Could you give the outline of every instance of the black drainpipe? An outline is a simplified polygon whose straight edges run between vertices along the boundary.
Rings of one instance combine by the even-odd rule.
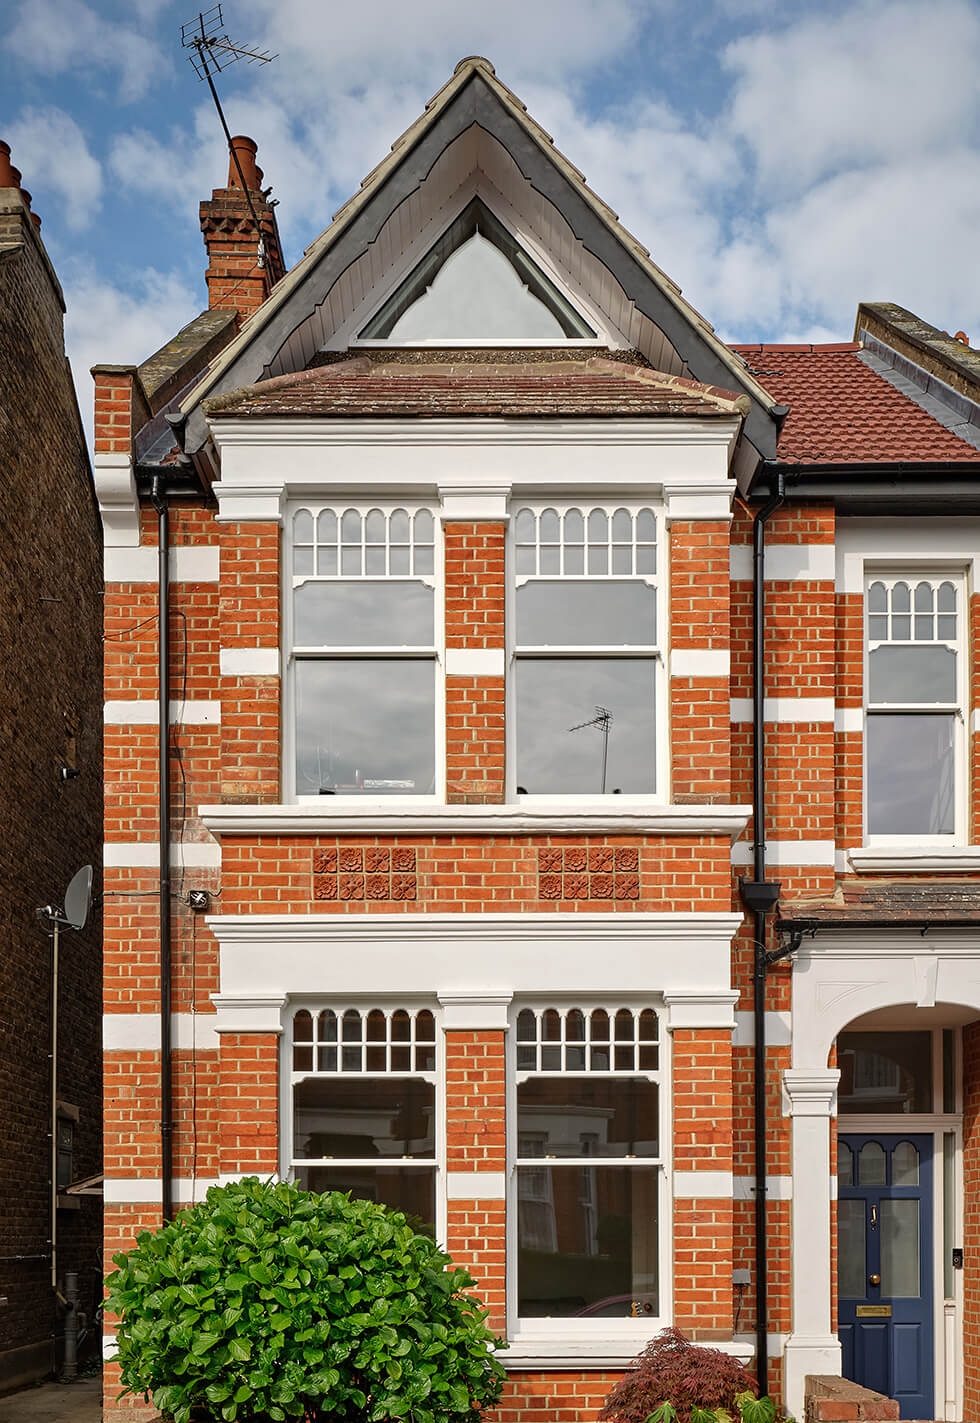
[[[753,880],[742,879],[740,886],[743,902],[753,914],[754,964],[753,987],[754,1019],[754,1138],[755,1200],[756,1361],[759,1395],[768,1394],[767,1233],[767,1174],[765,1090],[765,999],[767,916],[778,901],[780,883],[765,878],[766,824],[765,780],[765,523],[774,511],[785,502],[785,479],[783,473],[776,473],[776,490],[753,518]]]
[[[159,873],[160,1005],[161,1033],[160,1124],[162,1192],[162,1216],[165,1224],[172,1219],[172,1154],[171,987],[170,781],[169,711],[170,691],[169,660],[169,597],[168,574],[169,532],[168,507],[161,477],[154,476],[151,488],[151,500],[158,517],[158,678],[159,720],[158,739],[159,781],[158,785],[160,850]]]

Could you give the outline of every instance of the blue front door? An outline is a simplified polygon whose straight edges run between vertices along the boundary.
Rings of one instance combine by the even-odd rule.
[[[933,1140],[932,1136],[876,1133],[839,1136],[838,1173],[838,1269],[839,1329],[845,1377],[899,1401],[902,1419],[933,1418],[933,1266],[932,1243]]]

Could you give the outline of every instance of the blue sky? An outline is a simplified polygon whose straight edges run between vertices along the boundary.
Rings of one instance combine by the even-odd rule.
[[[377,0],[361,6],[329,0],[226,0],[225,25],[235,39],[279,52],[268,67],[236,65],[218,79],[232,130],[254,136],[267,183],[273,184],[288,261],[294,261],[465,54],[484,53],[572,161],[727,340],[850,339],[857,301],[889,299],[980,345],[980,85],[980,0],[862,0],[858,3],[781,4],[773,0],[497,0]],[[214,108],[179,47],[180,25],[195,12],[169,0],[10,0],[0,11],[0,135],[10,142],[66,293],[68,345],[85,414],[91,405],[90,364],[142,360],[206,304],[197,204],[226,179],[227,159]]]

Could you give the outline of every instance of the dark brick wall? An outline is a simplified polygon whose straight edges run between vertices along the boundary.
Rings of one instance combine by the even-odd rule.
[[[0,1257],[0,1390],[51,1363],[64,1319],[50,1284],[50,1258],[11,1260],[7,1256],[48,1256],[50,1232],[50,1112],[51,945],[35,915],[35,907],[60,900],[71,874],[83,864],[101,862],[101,537],[90,472],[64,349],[61,296],[42,247],[15,189],[0,189],[0,713]],[[59,1097],[79,1109],[74,1164],[75,1178],[101,1170],[101,916],[94,912],[84,932],[61,935]],[[58,1210],[58,1268],[80,1271],[84,1308],[91,1314],[99,1296],[101,1199],[81,1197],[76,1208]],[[64,763],[81,773],[65,783],[60,775]]]

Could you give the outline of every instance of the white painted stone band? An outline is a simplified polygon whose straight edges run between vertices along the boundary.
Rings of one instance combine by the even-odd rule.
[[[767,1046],[788,1046],[791,1042],[791,1013],[787,1011],[765,1011],[765,1027]],[[745,1047],[753,1045],[755,1040],[754,1023],[754,1013],[750,1011],[736,1011],[735,1016],[735,1028],[733,1036],[733,1046]]]
[[[730,674],[730,653],[723,649],[681,648],[672,648],[670,654],[670,677],[698,678],[727,678]]]
[[[764,703],[764,717],[767,722],[833,722],[835,715],[833,698],[828,697],[766,697]],[[750,698],[731,698],[731,721],[735,723],[750,722],[753,716],[754,701]]]
[[[765,551],[765,575],[767,581],[833,581],[835,577],[835,549],[833,544],[767,544]],[[733,581],[750,581],[753,576],[753,549],[747,545],[736,545],[730,549],[730,576]]]
[[[724,1171],[705,1170],[703,1171],[675,1171],[673,1177],[673,1193],[674,1199],[706,1200],[710,1199],[729,1200],[733,1199],[733,1173]]]
[[[103,863],[106,868],[156,868],[160,858],[159,841],[140,842],[106,842],[103,851]],[[213,842],[183,842],[170,846],[170,863],[188,868],[221,868],[221,846]]]
[[[104,550],[104,574],[106,582],[127,582],[156,583],[158,579],[158,549],[153,546],[141,546],[136,548],[108,547]],[[219,546],[202,545],[175,545],[169,549],[169,578],[171,582],[217,582],[219,578]]]
[[[162,1181],[159,1176],[137,1177],[114,1177],[106,1176],[103,1186],[105,1203],[148,1204],[157,1204],[161,1201]],[[194,1180],[187,1177],[173,1177],[172,1182],[173,1199],[181,1204],[203,1199],[208,1189],[222,1183],[218,1177],[199,1177]]]
[[[791,1175],[766,1175],[766,1197],[768,1201],[790,1201],[793,1195],[793,1183]],[[736,1174],[733,1181],[733,1199],[737,1201],[754,1201],[756,1197],[756,1177]]]
[[[843,706],[835,708],[834,716],[835,730],[842,732],[862,732],[864,728],[864,709],[860,706]]]
[[[831,840],[774,840],[766,842],[766,864],[773,866],[801,866],[835,868],[835,843]],[[732,846],[731,863],[736,866],[750,866],[753,862],[753,851],[750,843],[741,841]]]
[[[504,1200],[506,1193],[505,1173],[501,1171],[459,1171],[447,1170],[446,1175],[446,1190],[447,1200]]]
[[[219,653],[219,668],[222,676],[278,676],[280,669],[280,657],[278,648],[220,648]]]
[[[155,699],[128,699],[124,700],[109,700],[104,703],[104,725],[156,725],[159,717],[159,701]],[[221,705],[218,701],[198,699],[177,700],[169,702],[169,719],[171,724],[204,725],[215,725],[221,722]]]
[[[475,649],[465,648],[447,648],[445,654],[445,670],[447,675],[474,677],[501,677],[505,675],[506,656],[504,648]]]
[[[103,1051],[158,1051],[160,1047],[160,1013],[145,1013],[125,1014],[119,1013],[103,1015]],[[216,1031],[216,1013],[187,1013],[171,1014],[172,1047],[181,1051],[218,1050],[220,1040]]]

